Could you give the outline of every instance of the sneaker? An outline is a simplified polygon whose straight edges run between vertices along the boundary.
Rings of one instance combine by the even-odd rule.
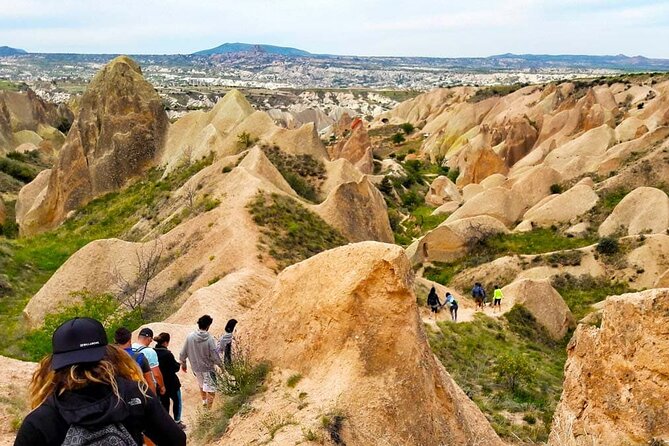
[[[177,421],[179,422],[176,422],[177,426],[183,430],[185,431],[187,428],[185,424],[181,421]]]

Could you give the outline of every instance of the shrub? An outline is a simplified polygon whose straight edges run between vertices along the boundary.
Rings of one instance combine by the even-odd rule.
[[[406,135],[408,135],[414,132],[415,128],[412,123],[407,122],[400,125],[400,129],[403,130]]]
[[[288,378],[287,382],[287,386],[291,388],[294,388],[299,382],[302,378],[302,374],[293,374]]]
[[[614,255],[620,251],[620,246],[618,242],[615,238],[607,237],[603,237],[597,242],[596,248],[597,252],[604,255]]]
[[[241,132],[243,133],[238,134],[237,138],[238,144],[241,148],[245,149],[250,147],[257,141],[247,132]]]
[[[561,194],[563,191],[563,189],[561,185],[559,184],[553,184],[550,186],[550,190],[551,194]]]
[[[214,442],[224,435],[230,420],[236,414],[243,410],[251,396],[259,391],[269,371],[269,365],[265,363],[255,363],[251,361],[246,351],[236,343],[231,363],[226,366],[225,371],[217,374],[217,388],[225,395],[223,403],[211,409],[200,413],[193,435],[196,438],[202,440],[207,444]]]
[[[12,177],[24,183],[29,183],[37,176],[38,172],[36,168],[22,161],[18,161],[8,157],[0,157],[0,172],[3,172]]]
[[[460,170],[457,168],[456,168],[448,171],[446,175],[453,183],[455,183],[460,174]]]
[[[494,367],[498,382],[507,388],[510,392],[516,392],[522,384],[533,381],[534,373],[527,358],[522,354],[514,354],[508,353],[499,357]]]
[[[404,141],[405,143],[405,136],[401,133],[398,132],[391,136],[391,142],[397,145],[402,144]]]
[[[326,173],[324,164],[311,156],[306,154],[300,155],[294,155],[283,152],[278,146],[263,146],[262,148],[264,153],[281,174],[295,192],[302,197],[310,201],[315,202],[319,201],[319,188],[320,182],[326,178]]]

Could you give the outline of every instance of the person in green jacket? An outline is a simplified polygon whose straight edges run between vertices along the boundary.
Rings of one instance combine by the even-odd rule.
[[[501,301],[503,297],[502,290],[496,285],[494,286],[493,301],[493,311],[497,310],[498,312],[501,311]]]

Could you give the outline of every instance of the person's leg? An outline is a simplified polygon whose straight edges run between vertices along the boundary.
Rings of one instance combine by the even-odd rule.
[[[457,322],[457,317],[458,307],[455,307],[454,310],[454,321]]]
[[[175,422],[180,423],[181,421],[182,407],[181,390],[177,389],[172,395],[173,407],[173,413]]]

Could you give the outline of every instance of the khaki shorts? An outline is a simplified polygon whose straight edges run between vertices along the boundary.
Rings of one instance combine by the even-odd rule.
[[[198,382],[198,384],[201,390],[208,393],[212,393],[216,392],[216,381],[215,377],[214,372],[194,372]]]

